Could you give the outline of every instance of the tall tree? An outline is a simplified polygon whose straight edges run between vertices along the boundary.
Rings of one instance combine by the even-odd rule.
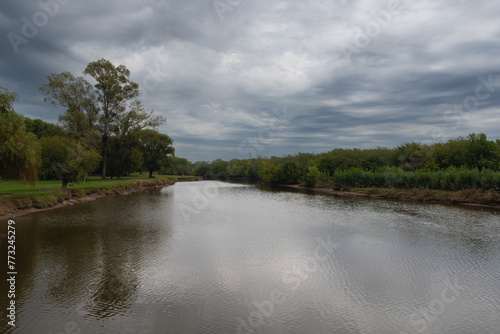
[[[106,179],[106,171],[108,151],[108,141],[111,128],[117,117],[121,113],[125,111],[127,102],[138,96],[139,92],[139,87],[137,83],[133,82],[129,79],[130,72],[125,66],[121,65],[116,67],[109,61],[105,59],[100,59],[89,63],[83,73],[89,75],[96,80],[95,89],[96,87],[98,106],[102,113],[100,120],[102,131],[103,159],[102,178]]]
[[[78,140],[84,143],[91,149],[99,142],[99,137],[97,125],[99,118],[99,110],[97,100],[97,95],[94,87],[82,77],[76,77],[67,71],[59,74],[52,74],[47,77],[48,83],[41,86],[39,89],[45,96],[44,101],[54,105],[66,108],[65,113],[59,117],[59,121],[69,136]]]
[[[36,186],[37,176],[37,170],[40,163],[40,150],[34,134],[26,132],[25,124],[23,118],[14,112],[13,103],[18,100],[18,95],[0,86],[0,177],[15,178],[30,182],[32,186]]]
[[[155,129],[159,126],[165,123],[166,120],[161,116],[153,117],[153,111],[145,109],[139,100],[134,100],[129,106],[129,110],[117,116],[117,120],[113,127],[112,145],[110,145],[113,164],[113,170],[117,177],[121,178],[125,172],[127,172],[129,168],[138,167],[134,160],[139,160],[140,150],[138,151],[140,131],[146,129]]]
[[[170,137],[164,134],[161,134],[154,130],[147,129],[142,131],[140,137],[144,161],[144,166],[149,172],[149,178],[152,178],[154,171],[158,171],[162,167],[168,167],[169,160],[167,155],[173,155],[175,151],[172,145],[173,141]]]

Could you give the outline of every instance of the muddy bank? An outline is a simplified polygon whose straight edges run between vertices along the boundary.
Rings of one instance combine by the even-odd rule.
[[[332,188],[314,187],[306,187],[298,185],[281,185],[287,187],[301,189],[330,194],[338,196],[349,197],[357,197],[385,199],[393,199],[407,201],[411,201],[449,204],[491,208],[500,210],[500,194],[492,190],[485,191],[480,189],[469,189],[457,191],[449,191],[425,189],[400,189],[378,188],[354,188],[347,190],[336,190]]]
[[[110,196],[126,195],[156,188],[160,188],[172,185],[177,182],[196,181],[202,180],[198,176],[192,178],[144,180],[143,179],[131,180],[136,182],[126,183],[112,187],[98,188],[91,188],[83,190],[69,190],[66,192],[53,192],[47,193],[42,196],[23,197],[19,198],[7,196],[0,197],[0,220],[10,219],[32,213],[50,210],[73,205],[85,202],[93,201],[99,198]]]

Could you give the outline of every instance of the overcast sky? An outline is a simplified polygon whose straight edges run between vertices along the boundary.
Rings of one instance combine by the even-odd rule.
[[[492,140],[500,137],[500,0],[373,0],[369,1],[325,0],[181,0],[150,1],[114,0],[3,0],[0,6],[1,48],[0,85],[21,95],[16,112],[55,123],[63,110],[44,103],[38,87],[46,82],[46,75],[68,71],[80,76],[88,62],[102,58],[124,65],[131,71],[131,78],[141,86],[141,98],[146,107],[166,117],[168,123],[159,130],[173,137],[177,155],[192,161],[292,154],[299,152],[323,152],[337,147],[352,148],[389,147],[415,140],[428,143],[483,131]]]

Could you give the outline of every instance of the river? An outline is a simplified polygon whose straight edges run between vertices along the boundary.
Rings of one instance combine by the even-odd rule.
[[[356,198],[343,198],[288,189],[212,181],[181,183],[159,190],[109,198],[16,218],[16,327],[9,326],[6,310],[8,281],[2,280],[0,333],[82,334],[93,333],[341,333],[351,334],[434,333],[498,333],[500,326],[500,213],[496,211],[440,205]],[[2,270],[6,278],[6,247],[7,221],[0,223],[2,247]]]

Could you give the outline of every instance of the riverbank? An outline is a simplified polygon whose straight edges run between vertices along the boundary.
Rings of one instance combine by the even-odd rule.
[[[26,187],[20,188],[21,182],[9,182],[3,187],[8,189],[3,189],[0,193],[0,220],[10,219],[32,213],[59,208],[85,202],[93,201],[99,198],[110,196],[125,195],[148,190],[172,185],[177,182],[202,180],[198,177],[168,176],[158,176],[154,179],[138,178],[134,176],[121,180],[93,180],[70,187],[67,191],[63,192],[57,189],[53,189],[54,185],[60,188],[60,183],[54,182],[44,182],[38,188],[25,190]],[[2,187],[2,183],[0,183],[0,190]]]
[[[350,188],[338,190],[328,187],[306,187],[299,185],[283,185],[286,187],[308,190],[347,197],[358,197],[401,200],[406,201],[411,201],[448,204],[473,206],[494,208],[500,210],[500,193],[493,190],[469,189],[455,191],[435,190],[422,188],[408,189],[380,188]]]

